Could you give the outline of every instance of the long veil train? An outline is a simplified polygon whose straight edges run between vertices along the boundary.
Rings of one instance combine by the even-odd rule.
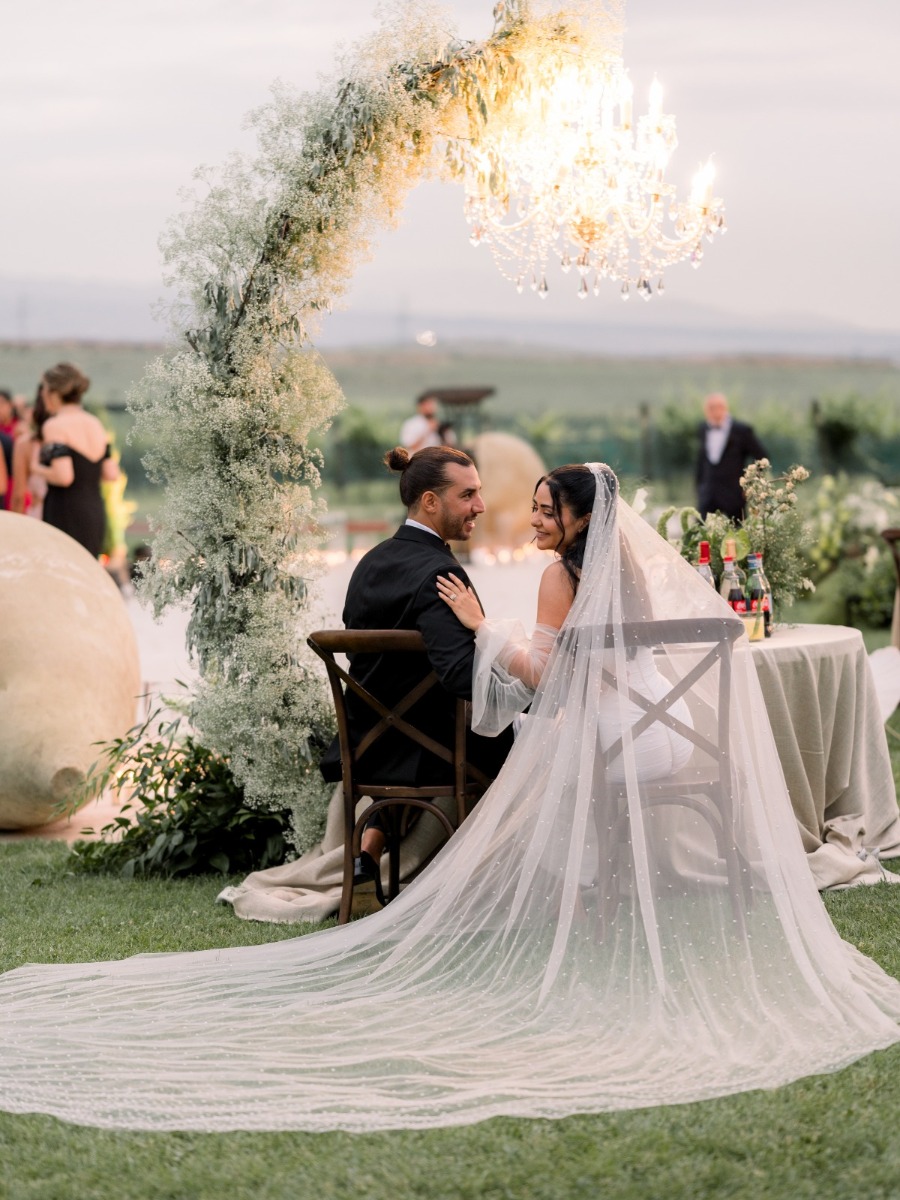
[[[382,912],[348,926],[269,945],[67,966],[25,966],[0,978],[4,1034],[0,1051],[0,1107],[100,1126],[167,1130],[414,1128],[468,1123],[499,1114],[545,1117],[695,1100],[784,1082],[838,1067],[900,1039],[900,985],[836,935],[806,866],[748,647],[723,601],[617,495],[613,473],[596,466],[598,491],[579,591],[548,664],[525,727],[497,781],[429,869]],[[656,720],[691,742],[690,759],[675,776],[643,778],[640,736]],[[667,698],[643,697],[629,666],[649,646],[657,672],[672,684]]]

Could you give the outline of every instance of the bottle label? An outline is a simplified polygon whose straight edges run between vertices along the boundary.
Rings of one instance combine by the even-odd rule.
[[[728,603],[736,613],[743,614],[747,612],[747,604],[745,599],[742,597],[738,599],[729,599]]]

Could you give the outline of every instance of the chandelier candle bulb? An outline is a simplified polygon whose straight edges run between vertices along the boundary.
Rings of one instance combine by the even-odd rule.
[[[621,124],[624,131],[631,128],[633,116],[633,86],[626,72],[622,80],[620,97]]]
[[[715,174],[715,168],[710,160],[699,168],[693,182],[692,193],[692,203],[701,207],[706,210],[712,207],[713,195],[713,185]]]
[[[662,117],[662,100],[663,94],[661,85],[655,76],[652,84],[651,84],[649,96],[649,116],[651,124],[658,125]]]

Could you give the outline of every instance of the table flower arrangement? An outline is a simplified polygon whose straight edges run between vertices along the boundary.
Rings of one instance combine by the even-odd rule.
[[[761,459],[747,467],[740,481],[746,498],[746,515],[742,521],[736,522],[720,513],[710,513],[704,519],[696,508],[668,508],[659,517],[657,528],[662,536],[667,537],[670,520],[677,514],[681,532],[674,544],[689,562],[697,563],[700,541],[710,543],[712,570],[717,577],[721,576],[724,545],[727,539],[734,537],[738,562],[744,561],[749,553],[762,554],[765,572],[771,586],[776,611],[790,606],[801,593],[814,590],[814,584],[807,574],[807,560],[805,550],[811,539],[811,533],[798,506],[798,487],[809,478],[809,471],[801,465],[795,465],[782,475],[773,476],[769,459]]]

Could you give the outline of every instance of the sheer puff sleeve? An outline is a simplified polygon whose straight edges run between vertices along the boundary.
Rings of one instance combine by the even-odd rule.
[[[472,702],[472,731],[483,736],[496,736],[530,705],[558,633],[558,629],[545,625],[536,625],[533,636],[529,639],[520,621],[485,619],[478,629],[475,641]]]

